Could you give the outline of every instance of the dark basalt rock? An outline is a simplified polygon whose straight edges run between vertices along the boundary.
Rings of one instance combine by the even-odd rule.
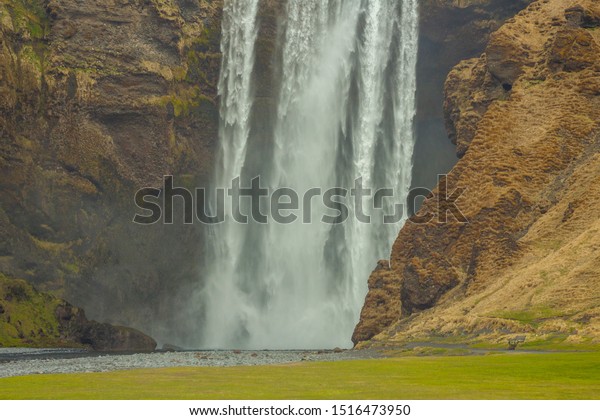
[[[124,352],[134,351],[139,352],[154,351],[157,345],[155,340],[135,329],[90,321],[86,317],[84,311],[65,302],[65,303],[57,307],[56,314],[61,329],[61,333],[65,339],[89,346],[95,351]]]
[[[576,5],[565,10],[565,16],[568,22],[573,26],[585,28],[594,28],[600,26],[600,10],[595,10],[587,9],[580,5]]]

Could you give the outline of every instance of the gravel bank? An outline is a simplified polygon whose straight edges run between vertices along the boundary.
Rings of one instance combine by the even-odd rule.
[[[68,373],[103,372],[132,369],[176,367],[215,367],[238,366],[269,365],[293,363],[304,361],[329,361],[378,358],[382,356],[373,351],[357,350],[349,350],[341,352],[325,351],[199,351],[163,352],[132,354],[94,354],[80,350],[60,349],[12,349],[0,349],[0,377],[6,377],[39,374]]]

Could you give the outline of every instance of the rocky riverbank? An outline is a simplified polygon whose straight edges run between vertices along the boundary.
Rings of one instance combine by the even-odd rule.
[[[330,351],[194,351],[139,353],[135,354],[108,354],[92,353],[79,350],[65,349],[59,350],[8,348],[0,350],[0,377],[20,376],[38,374],[105,372],[119,370],[177,367],[218,367],[241,366],[270,365],[297,363],[305,361],[327,361],[365,359],[382,357],[378,352],[366,350]]]

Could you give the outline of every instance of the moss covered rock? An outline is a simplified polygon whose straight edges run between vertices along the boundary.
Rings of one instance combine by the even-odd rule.
[[[134,329],[103,324],[88,320],[82,309],[74,307],[69,303],[45,293],[41,293],[24,280],[10,279],[0,274],[0,347],[88,347],[97,351],[153,351],[156,347],[156,343],[153,339]]]

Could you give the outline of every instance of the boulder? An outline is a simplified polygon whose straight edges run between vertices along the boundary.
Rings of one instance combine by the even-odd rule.
[[[145,352],[154,351],[157,345],[155,340],[137,330],[131,328],[92,321],[88,320],[83,310],[75,307],[68,303],[64,302],[56,308],[56,315],[59,322],[61,333],[65,339],[91,347],[94,351],[111,352]]]

